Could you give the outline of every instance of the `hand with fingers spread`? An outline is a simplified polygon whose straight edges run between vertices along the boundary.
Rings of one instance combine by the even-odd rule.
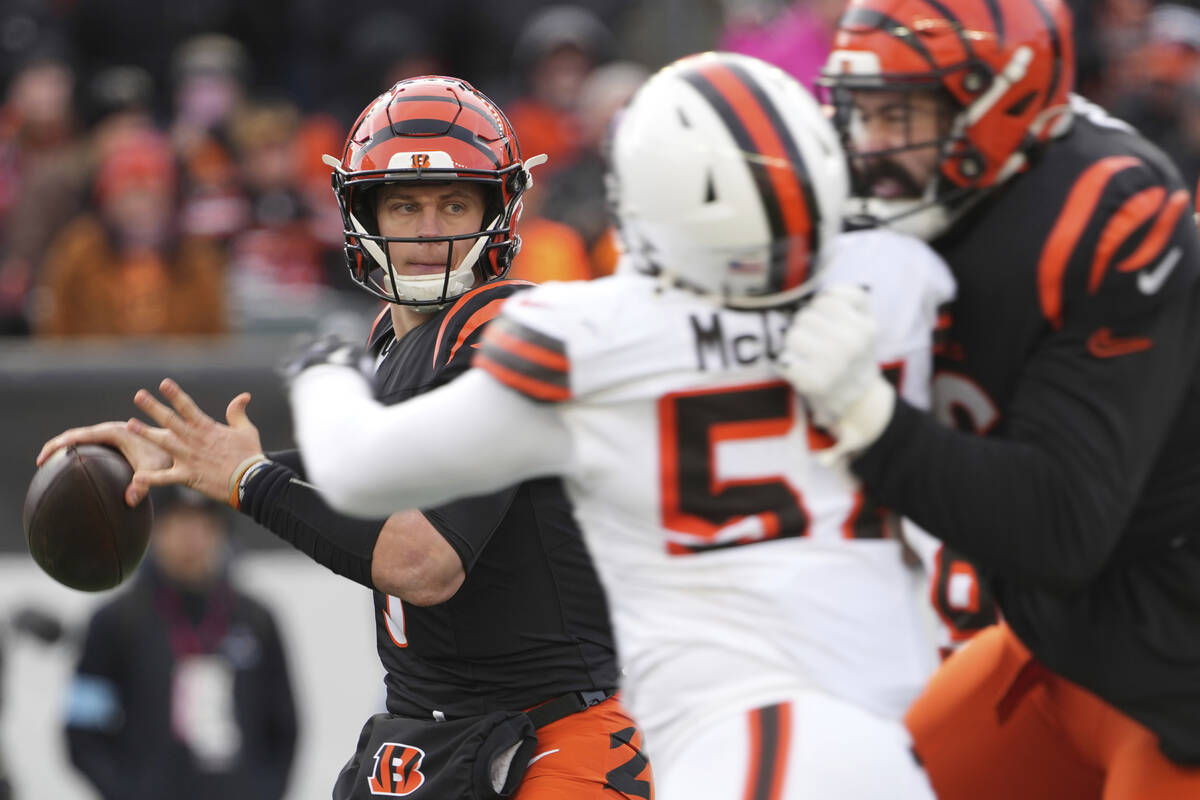
[[[247,417],[246,408],[252,396],[242,393],[233,398],[227,407],[225,425],[205,414],[190,396],[173,380],[164,379],[158,389],[171,406],[163,403],[149,391],[142,389],[135,394],[134,403],[161,427],[153,427],[135,418],[126,423],[127,431],[168,455],[169,463],[158,462],[137,468],[126,498],[135,502],[147,493],[151,486],[178,484],[189,486],[218,501],[229,502],[234,475],[249,464],[264,459],[258,428]]]
[[[89,426],[69,429],[48,440],[42,447],[36,459],[36,464],[39,468],[56,452],[64,447],[85,444],[104,444],[119,450],[135,471],[151,471],[168,469],[172,464],[172,457],[164,450],[152,442],[129,431],[125,422],[109,421]],[[143,495],[133,492],[127,486],[126,501],[129,506],[136,506]]]

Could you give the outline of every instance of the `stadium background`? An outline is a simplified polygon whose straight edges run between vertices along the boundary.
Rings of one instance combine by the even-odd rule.
[[[174,376],[214,415],[240,390],[255,394],[250,410],[269,449],[290,445],[290,420],[274,368],[295,335],[330,330],[361,336],[375,306],[346,280],[340,262],[340,227],[319,152],[340,152],[341,137],[359,110],[395,78],[432,71],[463,76],[510,111],[526,154],[551,153],[521,225],[528,236],[522,278],[588,278],[611,270],[613,251],[602,202],[600,149],[610,113],[648,71],[688,52],[723,47],[767,57],[809,83],[825,52],[840,0],[592,0],[563,7],[535,0],[446,0],[424,4],[377,0],[189,0],[4,0],[0,7],[0,417],[0,650],[3,654],[0,749],[19,798],[83,799],[94,796],[65,761],[60,728],[64,688],[72,670],[79,627],[100,598],[60,587],[38,572],[26,554],[20,522],[22,500],[41,442],[66,427],[131,415],[133,391]],[[241,585],[270,605],[281,621],[298,695],[302,731],[288,798],[326,798],[334,773],[351,750],[361,721],[383,703],[367,593],[314,565],[239,518],[235,530]],[[1174,156],[1190,186],[1200,174],[1200,12],[1192,4],[1121,0],[1076,0],[1080,88],[1086,95],[1133,123]],[[141,179],[170,191],[172,233],[214,243],[215,315],[201,324],[112,307],[68,263],[80,217],[103,215],[110,199]],[[21,622],[32,608],[62,621],[66,635],[52,643]],[[165,267],[161,298],[200,290],[170,284],[172,271]],[[107,312],[76,326],[78,302]]]

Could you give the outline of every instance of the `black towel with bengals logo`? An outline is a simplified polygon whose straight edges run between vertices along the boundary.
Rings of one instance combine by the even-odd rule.
[[[464,499],[422,512],[460,555],[468,576],[449,602],[421,608],[375,592],[378,651],[385,668],[389,712],[424,717],[437,710],[452,718],[528,707],[566,692],[616,687],[618,674],[606,602],[559,479],[532,480],[491,495]],[[376,393],[382,403],[398,403],[448,382],[468,368],[484,331],[508,296],[533,284],[503,280],[482,285],[396,340],[389,313],[382,313],[371,334],[368,348],[377,356]],[[396,458],[420,458],[422,454],[398,450]]]
[[[1097,694],[1158,733],[1165,754],[1180,762],[1200,764],[1200,422],[1200,246],[1186,190],[1167,158],[1135,133],[1094,109],[1081,107],[1072,132],[1049,145],[1027,170],[998,188],[934,245],[952,269],[960,287],[937,363],[935,402],[959,427],[984,437],[963,437],[901,403],[883,437],[853,464],[876,499],[904,514],[982,566],[1010,626],[1045,666]]]

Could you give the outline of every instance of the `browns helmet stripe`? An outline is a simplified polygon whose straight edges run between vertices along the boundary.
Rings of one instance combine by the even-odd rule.
[[[798,267],[802,272],[797,276],[790,276],[784,288],[792,288],[808,277],[810,260],[824,243],[820,241],[821,211],[814,194],[812,180],[806,163],[798,149],[794,137],[787,135],[787,127],[778,109],[762,89],[741,66],[730,62],[729,67],[746,85],[758,101],[775,131],[779,132],[781,142],[792,172],[798,180],[803,197],[805,211],[804,220],[808,224],[807,252],[804,263]],[[789,245],[789,251],[794,250],[794,245]]]
[[[1110,156],[1094,163],[1074,183],[1041,253],[1038,268],[1038,281],[1039,297],[1044,317],[1057,329],[1062,328],[1063,282],[1071,257],[1087,226],[1109,180],[1120,171],[1140,165],[1141,161],[1133,156]]]
[[[839,24],[840,29],[858,26],[869,29],[877,29],[890,35],[907,45],[927,62],[932,70],[937,70],[938,66],[931,54],[915,33],[902,23],[873,9],[854,7],[847,9]]]
[[[775,293],[797,285],[803,280],[807,255],[791,241],[800,236],[807,246],[813,234],[804,192],[784,144],[788,139],[787,129],[779,127],[780,119],[777,113],[772,118],[760,100],[765,98],[762,93],[752,91],[753,81],[745,81],[724,65],[704,64],[684,73],[683,78],[699,92],[718,114],[740,148],[747,154],[762,154],[745,160],[757,187],[770,227],[772,241],[789,243],[782,253],[774,250],[769,257],[770,278],[768,292]]]

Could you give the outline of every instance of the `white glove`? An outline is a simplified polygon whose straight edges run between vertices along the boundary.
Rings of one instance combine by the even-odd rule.
[[[883,376],[875,360],[877,325],[871,313],[869,295],[865,288],[853,285],[835,285],[821,291],[795,315],[785,337],[783,351],[777,361],[777,370],[807,402],[815,423],[833,433],[838,441],[836,453],[855,452],[869,446],[880,436],[890,419],[894,408],[895,391]]]

